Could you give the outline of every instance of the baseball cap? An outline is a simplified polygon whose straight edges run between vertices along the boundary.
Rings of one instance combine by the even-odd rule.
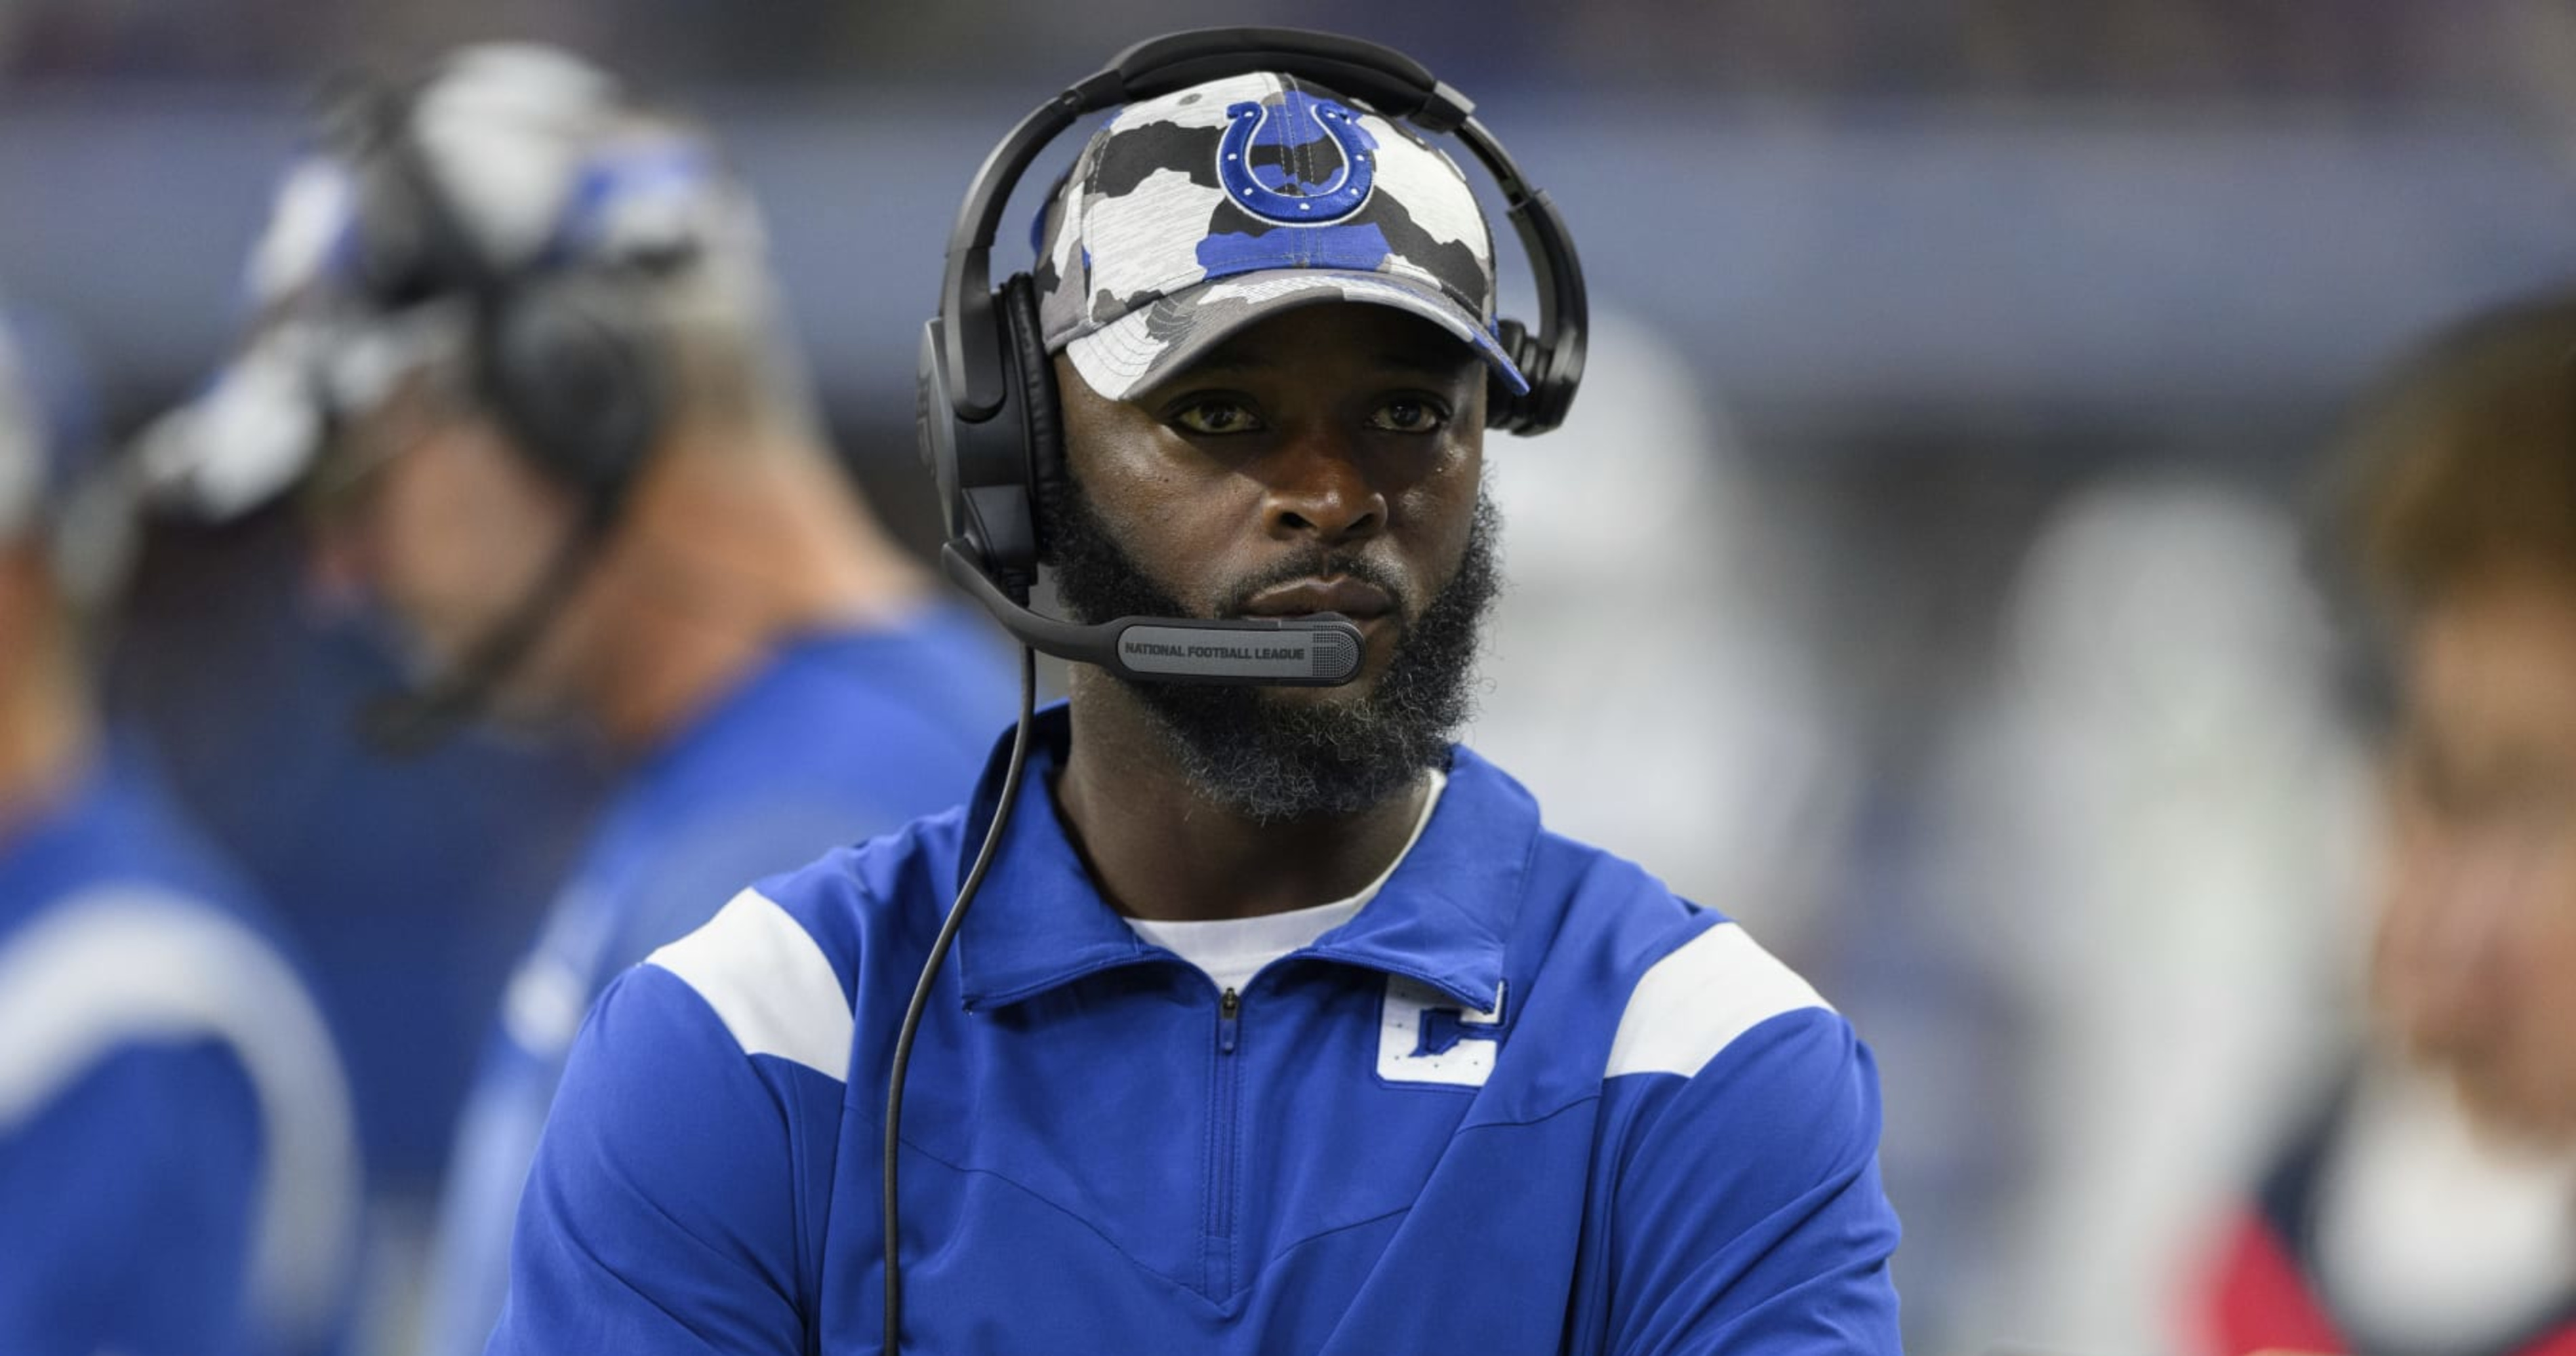
[[[1454,162],[1406,127],[1327,89],[1285,74],[1261,73],[1212,81],[1124,108],[1089,140],[1042,219],[1035,276],[1047,350],[1065,353],[1088,386],[1114,400],[1148,389],[1259,318],[1328,301],[1377,304],[1419,315],[1467,344],[1516,392],[1529,387],[1494,335],[1495,273],[1491,231],[1468,183]]]
[[[245,273],[249,322],[240,348],[192,399],[146,430],[139,453],[154,494],[164,503],[219,521],[248,512],[292,489],[320,460],[332,420],[383,400],[404,373],[466,341],[475,278],[453,277],[368,256],[422,245],[428,223],[401,219],[407,199],[371,189],[382,155],[372,140],[342,138],[289,164]],[[490,270],[513,277],[612,269],[656,258],[717,256],[758,264],[766,245],[756,209],[702,136],[631,101],[610,74],[566,52],[536,44],[502,43],[464,47],[440,60],[419,83],[405,113],[422,168],[471,247]]]

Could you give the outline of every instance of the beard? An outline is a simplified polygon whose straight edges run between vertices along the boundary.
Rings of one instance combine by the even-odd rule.
[[[1360,551],[1318,548],[1259,576],[1237,582],[1209,607],[1191,607],[1153,581],[1116,541],[1079,485],[1067,480],[1047,500],[1058,599],[1079,618],[1092,624],[1123,616],[1224,617],[1239,615],[1252,596],[1269,587],[1312,576],[1345,575],[1382,588],[1394,601],[1395,649],[1385,671],[1363,693],[1341,700],[1290,700],[1266,687],[1138,681],[1109,673],[1147,713],[1166,753],[1201,794],[1256,824],[1349,815],[1377,806],[1450,760],[1450,741],[1471,716],[1474,663],[1483,618],[1499,591],[1499,511],[1481,490],[1466,546],[1453,576],[1421,607],[1396,573]]]

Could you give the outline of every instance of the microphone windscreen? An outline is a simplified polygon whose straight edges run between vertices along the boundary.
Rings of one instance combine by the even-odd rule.
[[[1356,633],[1346,628],[1325,628],[1314,634],[1312,659],[1315,679],[1337,685],[1356,677],[1361,661],[1361,649]]]

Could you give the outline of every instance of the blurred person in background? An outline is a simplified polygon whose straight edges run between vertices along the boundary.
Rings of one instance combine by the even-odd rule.
[[[1916,1135],[2001,1143],[2010,1166],[1981,1237],[1944,1240],[1949,1252],[1990,1255],[1989,1266],[1957,1272],[1960,1339],[2024,1350],[2120,1354],[2182,1350],[2170,1296],[2193,1262],[2202,1222],[2259,1163],[2272,1128],[2244,1115],[2247,1103],[2295,1096],[2346,1035],[2339,982],[2358,950],[2347,922],[2367,778],[2335,711],[2329,612],[2301,560],[2298,519],[2228,478],[2170,467],[2097,476],[2052,507],[2020,562],[2006,599],[1995,672],[1950,740],[1936,775],[1945,927],[1918,941],[1915,966],[1936,946],[1962,951],[2005,1003],[2004,1021],[1980,1034],[1997,1068],[1917,1093],[1966,1100],[1909,1127]],[[1891,1025],[1896,1042],[1962,1040],[1919,1019]]]
[[[2364,408],[2346,464],[2355,479],[2342,526],[2397,677],[2396,717],[2384,751],[2384,850],[2369,968],[2373,1037],[2355,1072],[2279,1157],[2227,1234],[2198,1307],[2213,1351],[2576,1353],[2576,295],[2561,295],[2476,317],[2405,363]]]
[[[356,1232],[358,1178],[348,1089],[330,1036],[295,965],[283,956],[265,915],[165,798],[143,753],[104,730],[92,702],[87,621],[116,572],[122,506],[104,478],[74,474],[68,407],[63,374],[20,356],[42,351],[0,330],[0,1352],[203,1356],[322,1350],[339,1322]]]
[[[2335,713],[2330,614],[2301,561],[2299,519],[2224,477],[2164,467],[2097,477],[2050,510],[2011,584],[1996,675],[1941,768],[1958,924],[2008,996],[2015,1083],[1985,1090],[2023,1109],[2000,1128],[1989,1112],[1945,1118],[1945,1130],[2007,1142],[2017,1169],[1994,1220],[2002,1229],[1989,1291],[1964,1305],[1987,1335],[2040,1351],[2178,1351],[2171,1301],[2204,1219],[2258,1163],[2270,1133],[2243,1109],[2310,1084],[2344,1033],[2340,980],[2356,951],[2347,921],[2366,776]]]
[[[594,996],[616,972],[704,921],[736,886],[963,799],[990,726],[1014,706],[998,651],[885,537],[825,443],[769,278],[756,210],[698,131],[633,101],[603,72],[550,48],[464,48],[408,83],[361,92],[337,110],[317,154],[290,169],[250,274],[260,313],[245,351],[206,394],[151,434],[144,455],[163,492],[213,514],[235,513],[300,483],[314,524],[316,584],[388,624],[417,685],[366,715],[382,743],[413,748],[470,719],[580,732],[622,766],[624,779],[504,998],[452,1156],[429,1280],[424,1337],[428,1352],[480,1351],[506,1294],[509,1224],[568,1046]]]

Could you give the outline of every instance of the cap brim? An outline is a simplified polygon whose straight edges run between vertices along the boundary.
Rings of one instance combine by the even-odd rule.
[[[245,515],[295,490],[324,461],[330,412],[371,410],[395,390],[402,379],[459,337],[462,311],[444,302],[350,325],[308,318],[274,322],[257,333],[192,401],[163,416],[145,435],[144,468],[152,494],[163,506],[218,521]]]
[[[308,474],[320,454],[323,419],[290,360],[273,346],[255,345],[221,370],[195,398],[161,416],[143,432],[138,452],[149,495],[161,507],[217,523],[243,516],[285,495]]]
[[[1252,272],[1208,281],[1163,298],[1066,344],[1065,352],[1087,385],[1106,398],[1122,400],[1149,389],[1198,360],[1214,347],[1256,321],[1297,308],[1337,301],[1382,305],[1422,317],[1466,344],[1517,394],[1528,391],[1528,382],[1483,324],[1434,286],[1383,273],[1306,269]]]

